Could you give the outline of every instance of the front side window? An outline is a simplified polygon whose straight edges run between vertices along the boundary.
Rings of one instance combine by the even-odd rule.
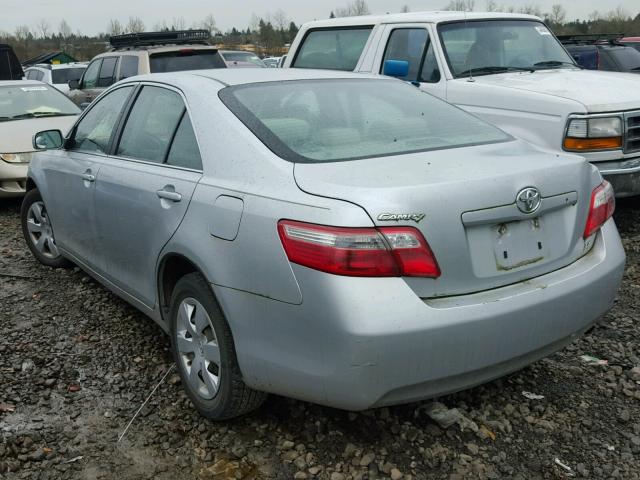
[[[133,86],[126,86],[115,90],[109,93],[93,104],[90,109],[78,124],[75,131],[70,149],[79,151],[88,152],[108,153],[110,142],[118,119],[124,106],[133,90]]]
[[[347,28],[315,30],[309,31],[305,37],[292,66],[296,68],[313,68],[351,71],[355,69],[373,28],[369,27],[345,29]]]
[[[462,77],[472,75],[486,75],[494,73],[502,73],[513,70],[533,70],[553,68],[576,68],[575,63],[562,46],[545,25],[540,22],[527,20],[496,20],[492,21],[477,21],[446,23],[438,27],[442,40],[443,47],[454,77]]]
[[[282,158],[294,162],[312,162],[335,161],[397,155],[416,152],[506,141],[511,138],[507,134],[462,110],[397,80],[342,79],[338,80],[312,80],[263,83],[228,87],[220,91],[219,97],[265,145]]]
[[[116,66],[118,58],[116,57],[107,57],[103,59],[102,65],[100,71],[98,82],[98,87],[102,88],[106,88],[114,83],[115,71]]]
[[[440,72],[434,52],[432,43],[429,38],[427,30],[422,28],[400,28],[392,31],[385,52],[383,63],[381,67],[381,72],[384,68],[384,62],[388,60],[399,60],[409,62],[409,74],[402,79],[412,82],[438,83],[440,79]]]
[[[180,95],[173,91],[164,88],[149,86],[144,86],[130,112],[121,137],[116,155],[158,163],[163,163],[174,135],[185,111],[185,107]]]
[[[87,89],[92,89],[97,87],[98,81],[98,76],[102,63],[102,59],[97,59],[90,64],[86,70],[83,77],[82,84],[82,88]]]
[[[78,115],[80,112],[79,108],[68,98],[52,86],[41,84],[30,83],[24,80],[24,85],[0,86],[0,121],[20,120],[33,118]]]

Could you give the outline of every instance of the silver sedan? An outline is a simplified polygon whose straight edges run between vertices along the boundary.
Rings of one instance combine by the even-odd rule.
[[[37,260],[56,268],[73,262],[157,322],[170,336],[177,366],[189,397],[203,416],[218,419],[233,417],[259,406],[267,391],[339,408],[357,410],[418,400],[463,389],[505,375],[562,348],[587,329],[610,308],[621,280],[625,256],[612,216],[615,204],[612,188],[582,157],[540,150],[399,80],[336,72],[266,69],[241,69],[160,74],[130,78],[113,86],[86,110],[65,139],[56,131],[40,132],[33,141],[41,151],[31,163],[22,214],[24,237]]]

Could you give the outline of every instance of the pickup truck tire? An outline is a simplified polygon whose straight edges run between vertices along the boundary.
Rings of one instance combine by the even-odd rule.
[[[214,420],[224,420],[245,414],[259,407],[266,398],[266,394],[249,388],[244,382],[238,364],[232,335],[229,327],[209,284],[199,273],[190,273],[179,279],[173,291],[170,306],[170,329],[172,349],[176,363],[185,391],[195,407],[202,416]]]

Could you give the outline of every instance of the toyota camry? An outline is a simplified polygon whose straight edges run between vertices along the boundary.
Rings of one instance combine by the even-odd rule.
[[[54,268],[74,263],[157,322],[168,333],[184,388],[201,415],[218,420],[240,415],[258,406],[269,392],[350,410],[411,402],[471,387],[521,368],[565,346],[590,327],[610,308],[620,283],[625,256],[612,216],[616,204],[611,186],[581,157],[541,150],[399,80],[339,72],[266,69],[233,69],[150,75],[130,78],[110,88],[82,114],[65,139],[58,130],[36,133],[33,145],[40,150],[31,161],[22,213],[23,236],[36,259]]]

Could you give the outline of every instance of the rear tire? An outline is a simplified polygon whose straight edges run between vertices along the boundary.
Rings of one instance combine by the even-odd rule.
[[[233,339],[230,329],[208,283],[199,273],[191,273],[181,278],[177,283],[172,295],[170,313],[170,328],[172,349],[174,357],[185,391],[199,413],[207,418],[215,420],[224,420],[245,414],[259,407],[266,398],[266,394],[249,388],[244,383],[237,361]]]
[[[72,266],[67,259],[63,257],[55,243],[53,228],[48,213],[38,189],[32,189],[25,194],[21,208],[21,222],[24,239],[28,247],[36,259],[42,264],[54,268],[60,268]]]

